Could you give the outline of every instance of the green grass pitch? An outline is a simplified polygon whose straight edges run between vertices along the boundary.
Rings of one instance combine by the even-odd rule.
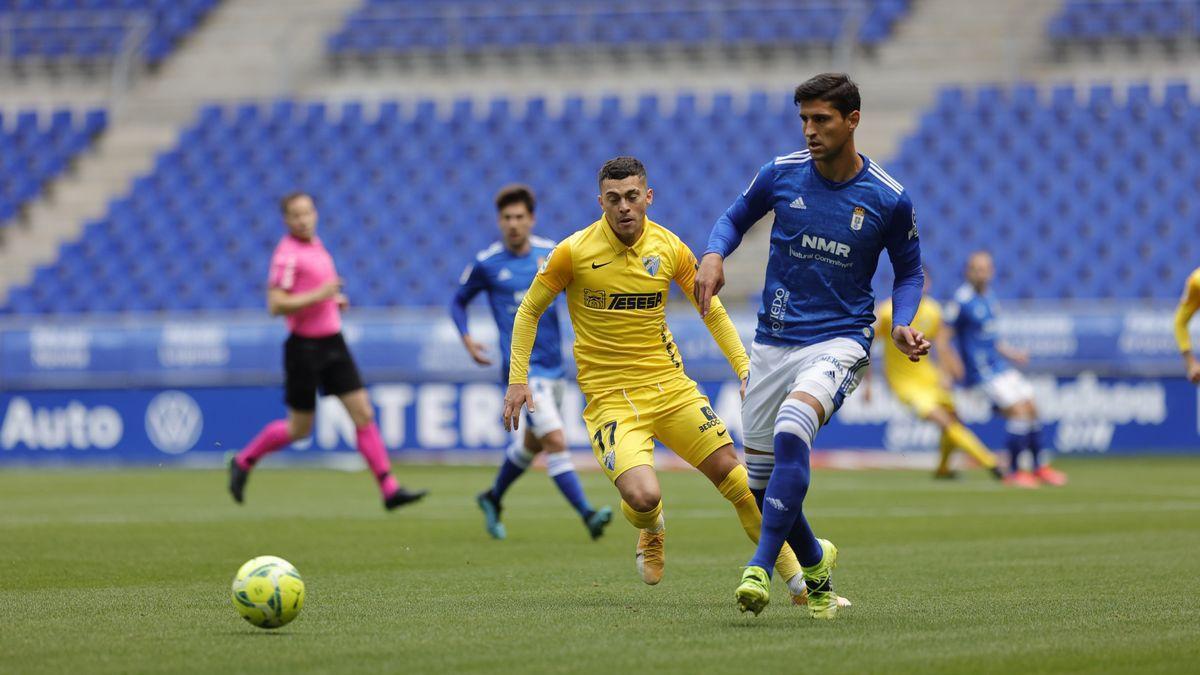
[[[833,623],[818,623],[790,604],[778,579],[771,606],[758,618],[738,614],[732,597],[742,565],[752,552],[730,508],[696,472],[664,474],[668,563],[663,584],[647,588],[637,578],[633,561],[634,531],[619,517],[602,541],[593,543],[542,472],[517,482],[506,503],[507,542],[487,540],[472,497],[493,475],[490,468],[401,467],[404,482],[434,490],[425,503],[391,514],[383,512],[367,474],[264,467],[251,478],[246,506],[234,506],[224,491],[224,475],[213,471],[135,470],[0,473],[0,672],[361,672],[832,673],[1195,672],[1200,654],[1200,463],[1194,459],[1098,459],[1060,462],[1073,478],[1070,487],[1027,492],[1000,488],[978,472],[950,485],[911,471],[818,472],[808,501],[814,527],[842,550],[835,586],[856,604]],[[242,561],[259,554],[283,555],[300,569],[309,588],[305,609],[294,623],[277,631],[258,630],[239,619],[229,600],[230,579]],[[586,473],[583,480],[593,502],[614,504],[615,491],[599,473]]]

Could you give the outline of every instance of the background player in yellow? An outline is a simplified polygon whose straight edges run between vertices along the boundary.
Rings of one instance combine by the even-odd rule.
[[[935,478],[953,478],[955,474],[948,465],[954,449],[962,449],[999,480],[1004,476],[993,453],[957,417],[949,382],[962,377],[962,365],[942,328],[942,305],[929,295],[930,275],[926,268],[923,295],[911,326],[924,334],[936,350],[937,367],[928,358],[914,363],[888,340],[883,344],[883,370],[885,378],[898,400],[911,409],[918,418],[932,422],[941,429],[939,464],[934,474]],[[892,327],[892,304],[889,298],[877,310],[876,335],[890,335]],[[871,390],[869,383],[863,394],[869,399]]]
[[[734,506],[743,527],[753,541],[760,535],[761,515],[748,485],[746,468],[740,464],[726,428],[694,381],[685,374],[681,357],[666,321],[665,305],[672,280],[692,299],[697,259],[675,234],[646,218],[646,209],[654,201],[643,164],[633,157],[618,157],[606,163],[599,173],[601,219],[563,240],[551,253],[523,299],[514,321],[509,386],[505,397],[504,420],[508,429],[516,429],[523,405],[532,410],[546,402],[534,401],[527,383],[527,370],[539,318],[559,292],[564,292],[576,335],[574,350],[580,387],[588,401],[583,414],[597,459],[620,493],[624,515],[640,532],[635,556],[640,575],[646,584],[658,584],[663,573],[665,528],[659,483],[652,464],[655,438],[705,475]],[[719,303],[704,321],[744,387],[750,363],[737,331]],[[799,564],[789,548],[781,552],[776,565],[797,602],[805,593]]]
[[[1185,362],[1187,379],[1194,384],[1200,384],[1200,363],[1192,352],[1188,322],[1200,307],[1200,268],[1196,268],[1188,278],[1176,311],[1174,323],[1174,331],[1177,344]]]

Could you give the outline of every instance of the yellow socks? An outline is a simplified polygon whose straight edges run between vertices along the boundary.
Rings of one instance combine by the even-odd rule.
[[[621,509],[624,515],[631,524],[636,528],[640,530],[645,529],[658,530],[662,527],[655,527],[661,523],[662,507],[661,499],[651,511],[641,512],[635,510],[624,501],[621,502]]]
[[[936,471],[939,474],[944,474],[950,472],[950,459],[955,447],[949,438],[948,431],[943,431],[940,438],[939,445],[939,462]]]
[[[737,465],[724,479],[718,488],[722,495],[733,504],[742,527],[752,542],[758,543],[761,527],[761,513],[748,486],[748,475],[745,466]],[[785,542],[776,561],[776,570],[785,581],[791,579],[801,571],[799,563],[790,547]]]
[[[961,448],[985,468],[990,469],[997,467],[996,458],[972,431],[960,423],[953,423],[943,433],[943,438],[955,447]]]

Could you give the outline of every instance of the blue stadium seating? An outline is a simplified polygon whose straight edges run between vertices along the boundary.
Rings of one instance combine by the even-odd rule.
[[[660,192],[653,215],[677,229],[694,247],[702,247],[712,222],[767,158],[795,147],[778,147],[778,139],[797,136],[795,110],[789,95],[757,95],[740,106],[730,96],[720,96],[703,112],[693,96],[665,102],[648,95],[623,112],[616,97],[595,101],[592,111],[580,97],[560,101],[562,111],[551,113],[546,100],[496,101],[477,107],[464,100],[439,113],[432,101],[384,104],[367,114],[358,102],[335,107],[323,103],[294,101],[200,110],[196,123],[182,133],[176,148],[160,156],[153,172],[137,180],[128,195],[113,202],[105,218],[87,224],[81,243],[65,246],[57,263],[38,270],[32,284],[9,293],[8,313],[243,308],[262,306],[266,258],[283,231],[275,200],[296,187],[313,191],[322,214],[321,234],[348,281],[347,292],[358,306],[442,304],[466,262],[497,237],[491,199],[496,189],[510,181],[530,182],[539,191],[539,233],[558,238],[597,218],[595,174],[602,162],[616,154],[629,153],[643,157]]]
[[[178,41],[198,24],[205,14],[217,4],[218,0],[0,0],[0,44],[7,57],[20,61],[36,58],[54,60],[68,58],[88,60],[114,57],[139,17],[146,17],[150,23],[150,31],[146,38],[144,55],[147,62],[156,63],[165,58],[173,49]]]
[[[74,157],[89,146],[95,136],[103,130],[107,122],[107,113],[103,110],[93,110],[79,116],[68,109],[60,109],[41,115],[32,110],[18,111],[12,120],[6,120],[0,114],[0,226],[11,220],[25,203],[37,196],[46,182],[67,168]]]
[[[1200,110],[1183,83],[1169,86],[1158,98],[1144,85],[1132,86],[1119,97],[1109,85],[1080,90],[1065,85],[1044,93],[1025,83],[1010,87],[982,87],[970,94],[961,88],[946,88],[888,168],[912,194],[920,215],[924,258],[933,266],[934,292],[944,297],[957,285],[966,255],[974,248],[992,249],[997,261],[997,290],[1002,296],[1037,299],[1082,298],[1171,298],[1200,258],[1195,224],[1200,221],[1200,163],[1193,150],[1200,141]]]
[[[765,0],[749,4],[730,0],[663,0],[652,4],[630,0],[515,0],[504,4],[478,0],[369,0],[348,15],[344,26],[328,39],[328,49],[335,55],[398,54],[456,48],[465,51],[516,48],[568,48],[581,45],[642,46],[719,44],[742,45],[832,45],[851,29],[852,4],[827,0],[799,1]],[[857,27],[858,40],[866,46],[885,41],[895,23],[909,10],[909,0],[865,0],[866,13]]]
[[[1148,39],[1176,40],[1200,36],[1200,0],[1068,0],[1050,22],[1048,28],[1051,38],[1062,42],[1119,39],[1125,40]]]
[[[650,215],[678,232],[694,249],[702,250],[712,223],[765,160],[799,147],[799,127],[790,95],[755,93],[744,99],[646,96],[624,107],[618,99],[495,100],[479,107],[464,99],[440,110],[433,102],[385,103],[368,111],[357,101],[338,106],[302,101],[203,109],[172,150],[99,220],[88,224],[82,241],[64,247],[57,263],[38,270],[31,285],[11,292],[6,313],[232,309],[262,307],[266,258],[283,231],[275,200],[290,189],[314,192],[322,217],[320,233],[348,282],[347,292],[358,306],[443,305],[463,266],[496,236],[491,195],[504,182],[527,181],[539,192],[538,232],[557,239],[597,218],[595,171],[616,154],[635,154],[646,162],[657,195]],[[910,192],[919,213],[925,259],[932,269],[935,293],[944,298],[957,284],[966,253],[987,247],[997,256],[997,294],[1010,298],[1171,298],[1200,255],[1194,224],[1200,220],[1200,110],[1183,84],[1170,86],[1160,95],[1141,85],[1116,93],[1111,87],[1038,89],[1023,85],[944,90],[894,160],[882,162]],[[878,289],[886,296],[887,276],[881,272]]]

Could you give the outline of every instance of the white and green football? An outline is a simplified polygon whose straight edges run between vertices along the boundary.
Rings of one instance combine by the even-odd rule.
[[[259,556],[248,561],[239,568],[232,582],[232,603],[246,621],[261,628],[278,628],[292,621],[302,609],[305,596],[305,585],[296,568],[284,559],[274,556]]]

